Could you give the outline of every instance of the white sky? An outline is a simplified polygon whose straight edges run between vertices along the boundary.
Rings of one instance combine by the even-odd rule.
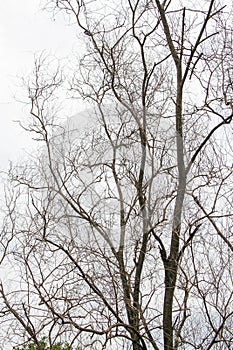
[[[74,26],[67,25],[61,16],[54,21],[51,14],[41,10],[40,0],[0,0],[0,170],[6,169],[9,160],[16,160],[21,148],[27,149],[30,143],[30,135],[26,137],[25,134],[14,120],[22,120],[24,116],[23,105],[16,102],[15,96],[19,96],[20,77],[29,74],[33,67],[34,54],[44,50],[53,53],[60,57],[66,57],[78,45]]]

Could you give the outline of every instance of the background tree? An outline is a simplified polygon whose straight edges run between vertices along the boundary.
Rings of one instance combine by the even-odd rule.
[[[232,255],[232,204],[231,197],[232,153],[231,141],[232,99],[232,20],[231,9],[222,1],[208,1],[202,3],[188,2],[130,0],[115,4],[110,1],[59,0],[47,2],[47,8],[56,13],[60,10],[77,23],[78,37],[86,43],[85,51],[78,54],[72,68],[69,89],[74,97],[81,97],[90,103],[91,109],[86,113],[87,127],[79,127],[72,118],[65,127],[58,123],[59,89],[63,89],[65,78],[61,71],[42,56],[36,60],[32,79],[27,83],[30,102],[30,121],[25,127],[43,146],[27,165],[12,168],[9,175],[12,186],[7,196],[8,215],[3,230],[4,237],[15,237],[5,248],[5,266],[11,264],[19,273],[12,286],[1,284],[1,315],[3,324],[20,336],[31,339],[37,344],[43,334],[49,334],[49,342],[66,341],[73,346],[80,344],[91,349],[165,349],[231,349],[233,340],[232,297],[232,272],[230,262]]]
[[[46,343],[46,339],[44,337],[41,341],[40,339],[39,345],[30,342],[26,344],[22,347],[17,347],[13,349],[16,350],[53,350],[72,350],[72,346],[71,348],[68,344],[55,343],[57,344],[51,345],[51,346]],[[79,350],[78,347],[77,350]]]

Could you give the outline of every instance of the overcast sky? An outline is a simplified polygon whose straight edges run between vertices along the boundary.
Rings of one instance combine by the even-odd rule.
[[[0,3],[0,123],[0,169],[6,168],[9,160],[15,160],[18,156],[20,149],[25,148],[29,148],[29,140],[13,120],[22,120],[25,112],[22,105],[16,102],[15,97],[19,96],[20,77],[29,74],[33,67],[34,54],[44,50],[55,54],[59,57],[67,57],[77,44],[77,40],[74,26],[70,26],[62,18],[58,18],[54,21],[48,12],[42,11],[41,7],[40,0],[1,0]]]

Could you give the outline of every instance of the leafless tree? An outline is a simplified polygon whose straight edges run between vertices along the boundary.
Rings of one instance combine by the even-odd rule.
[[[111,1],[58,0],[46,2],[47,9],[66,14],[78,30],[78,39],[87,44],[73,63],[69,89],[73,98],[82,97],[91,107],[86,114],[87,124],[81,127],[72,119],[65,125],[59,124],[56,119],[60,96],[59,91],[66,82],[64,75],[41,56],[36,61],[32,79],[27,83],[30,102],[30,120],[26,128],[42,146],[26,166],[13,167],[9,174],[11,190],[7,200],[8,215],[3,229],[4,237],[13,237],[4,251],[4,266],[12,266],[17,272],[13,284],[1,283],[1,315],[4,328],[22,336],[23,342],[28,337],[37,344],[45,333],[51,344],[59,339],[67,340],[73,345],[80,344],[86,349],[176,350],[181,349],[231,349],[233,344],[232,277],[231,259],[232,255],[232,145],[232,13],[227,2],[214,0],[198,2],[194,1],[127,0],[115,3]]]

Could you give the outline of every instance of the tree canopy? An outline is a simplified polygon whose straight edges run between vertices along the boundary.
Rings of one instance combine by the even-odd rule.
[[[56,16],[61,12],[77,31],[77,51],[64,68],[45,54],[37,56],[32,74],[25,82],[29,104],[29,119],[22,125],[38,143],[38,152],[30,156],[27,163],[11,166],[6,193],[6,205],[1,244],[1,263],[3,267],[16,272],[0,284],[0,316],[4,330],[2,338],[12,344],[12,332],[18,340],[37,344],[45,334],[50,344],[59,342],[94,350],[110,349],[155,350],[201,349],[208,350],[231,349],[233,342],[232,281],[232,230],[233,226],[232,187],[232,119],[233,115],[232,84],[232,43],[233,38],[232,5],[225,1],[215,0],[205,1],[129,0],[116,2],[104,0],[45,0],[46,9]],[[84,100],[87,108],[84,114],[87,123],[79,124],[73,116],[65,125],[58,120],[65,113],[60,104],[65,90],[70,97]]]

